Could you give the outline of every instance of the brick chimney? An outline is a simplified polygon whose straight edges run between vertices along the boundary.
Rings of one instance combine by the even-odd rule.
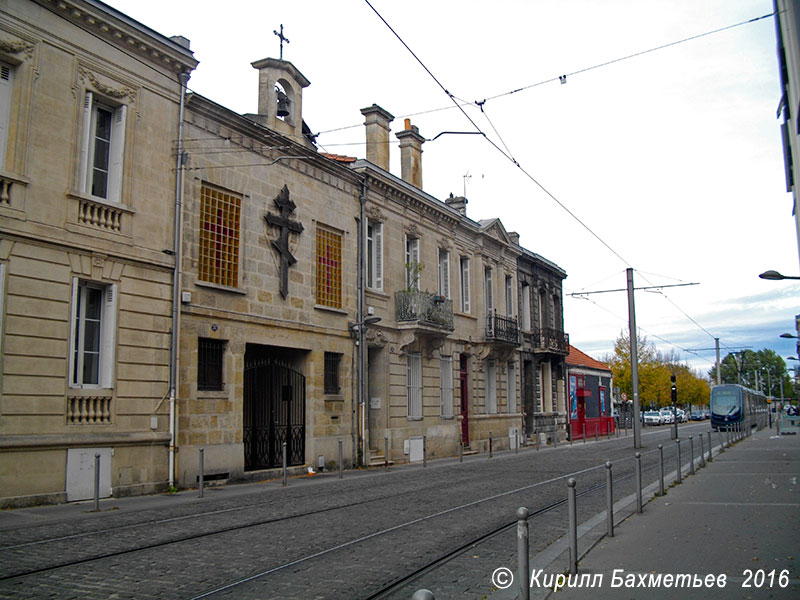
[[[366,159],[387,172],[390,171],[390,124],[394,116],[374,103],[372,106],[361,109],[361,114],[365,116],[366,138]]]
[[[445,199],[445,203],[452,208],[458,211],[461,215],[466,216],[466,205],[468,201],[466,197],[454,197],[452,193],[451,193],[449,198]]]
[[[410,124],[410,119],[405,119],[405,129],[397,133],[396,136],[400,141],[401,163],[401,178],[408,183],[422,190],[422,165],[421,161],[422,149],[422,144],[426,139],[419,134],[418,128]]]

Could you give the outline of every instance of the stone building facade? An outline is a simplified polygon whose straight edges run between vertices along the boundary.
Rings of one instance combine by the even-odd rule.
[[[541,442],[564,439],[567,429],[566,374],[565,359],[569,351],[569,338],[564,329],[563,306],[563,281],[566,277],[566,272],[555,264],[541,256],[523,248],[518,261],[520,312],[520,322],[522,334],[521,364],[523,407],[525,415],[524,432],[529,437],[539,437]]]
[[[566,420],[560,268],[523,248],[498,219],[476,221],[468,217],[465,197],[440,200],[422,191],[422,134],[409,122],[396,134],[401,154],[401,176],[389,172],[390,113],[375,105],[365,108],[366,160],[319,153],[302,115],[302,99],[309,82],[291,62],[267,58],[253,63],[258,72],[258,114],[239,115],[199,95],[186,93],[186,81],[197,64],[185,38],[167,38],[94,0],[26,0],[1,6],[0,12],[0,130],[0,487],[3,505],[82,499],[93,494],[94,457],[99,453],[102,495],[125,495],[196,484],[202,449],[206,479],[261,477],[284,461],[295,467],[366,464],[374,460],[400,462],[455,455],[461,443],[467,451],[509,448],[526,435],[560,436]]]
[[[2,505],[79,499],[93,496],[94,454],[101,455],[101,495],[142,493],[166,487],[170,436],[168,411],[171,296],[173,260],[174,141],[177,137],[182,83],[197,64],[184,38],[164,38],[101,3],[80,0],[3,2],[0,8],[0,60],[4,95],[0,105],[0,320],[2,340],[2,386],[0,390],[0,493]]]
[[[365,292],[366,313],[380,320],[367,330],[368,356],[367,447],[371,460],[396,462],[421,460],[423,442],[428,457],[455,455],[461,442],[466,450],[487,451],[491,439],[495,449],[517,443],[521,422],[517,280],[517,260],[522,252],[498,219],[476,222],[466,217],[466,198],[450,198],[443,202],[422,191],[422,145],[425,139],[408,121],[396,137],[400,140],[401,174],[399,178],[389,172],[388,135],[392,114],[376,105],[363,109],[367,137],[366,160],[356,161],[351,167],[364,177],[367,192],[365,206],[366,239]]]
[[[282,464],[282,444],[287,443],[287,465],[333,465],[341,439],[344,463],[349,466],[355,461],[354,344],[349,328],[356,315],[357,249],[360,178],[344,164],[316,151],[301,116],[302,90],[310,84],[290,62],[265,59],[252,64],[259,72],[259,114],[240,116],[194,93],[188,98],[185,125],[186,139],[183,196],[183,253],[181,263],[181,328],[178,426],[178,483],[191,486],[197,481],[199,450],[203,447],[206,477],[230,479],[254,477]]]

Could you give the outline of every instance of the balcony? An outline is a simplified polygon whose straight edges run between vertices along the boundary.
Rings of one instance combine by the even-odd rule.
[[[454,330],[453,305],[452,301],[441,296],[427,292],[423,292],[416,290],[404,290],[395,293],[396,319],[400,324],[412,323],[420,327],[440,329],[449,332]]]
[[[558,329],[550,328],[539,328],[531,335],[534,351],[551,352],[567,355],[569,351],[569,335]]]
[[[516,317],[507,317],[498,315],[495,311],[487,315],[486,338],[487,342],[496,342],[517,345],[520,343],[519,330],[518,322]]]

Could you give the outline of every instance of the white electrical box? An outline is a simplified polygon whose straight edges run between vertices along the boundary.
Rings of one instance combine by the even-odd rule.
[[[106,498],[111,496],[111,472],[112,448],[78,448],[67,450],[67,473],[66,486],[67,498],[68,502],[90,499],[94,498],[95,466],[95,455],[100,453],[100,481],[99,498]]]

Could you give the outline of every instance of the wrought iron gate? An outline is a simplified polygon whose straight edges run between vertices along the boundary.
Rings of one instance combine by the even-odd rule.
[[[254,470],[282,466],[282,443],[287,443],[287,463],[292,466],[305,463],[305,376],[269,356],[258,355],[254,358],[246,355],[244,375],[244,419],[243,438],[245,457],[245,470]]]

